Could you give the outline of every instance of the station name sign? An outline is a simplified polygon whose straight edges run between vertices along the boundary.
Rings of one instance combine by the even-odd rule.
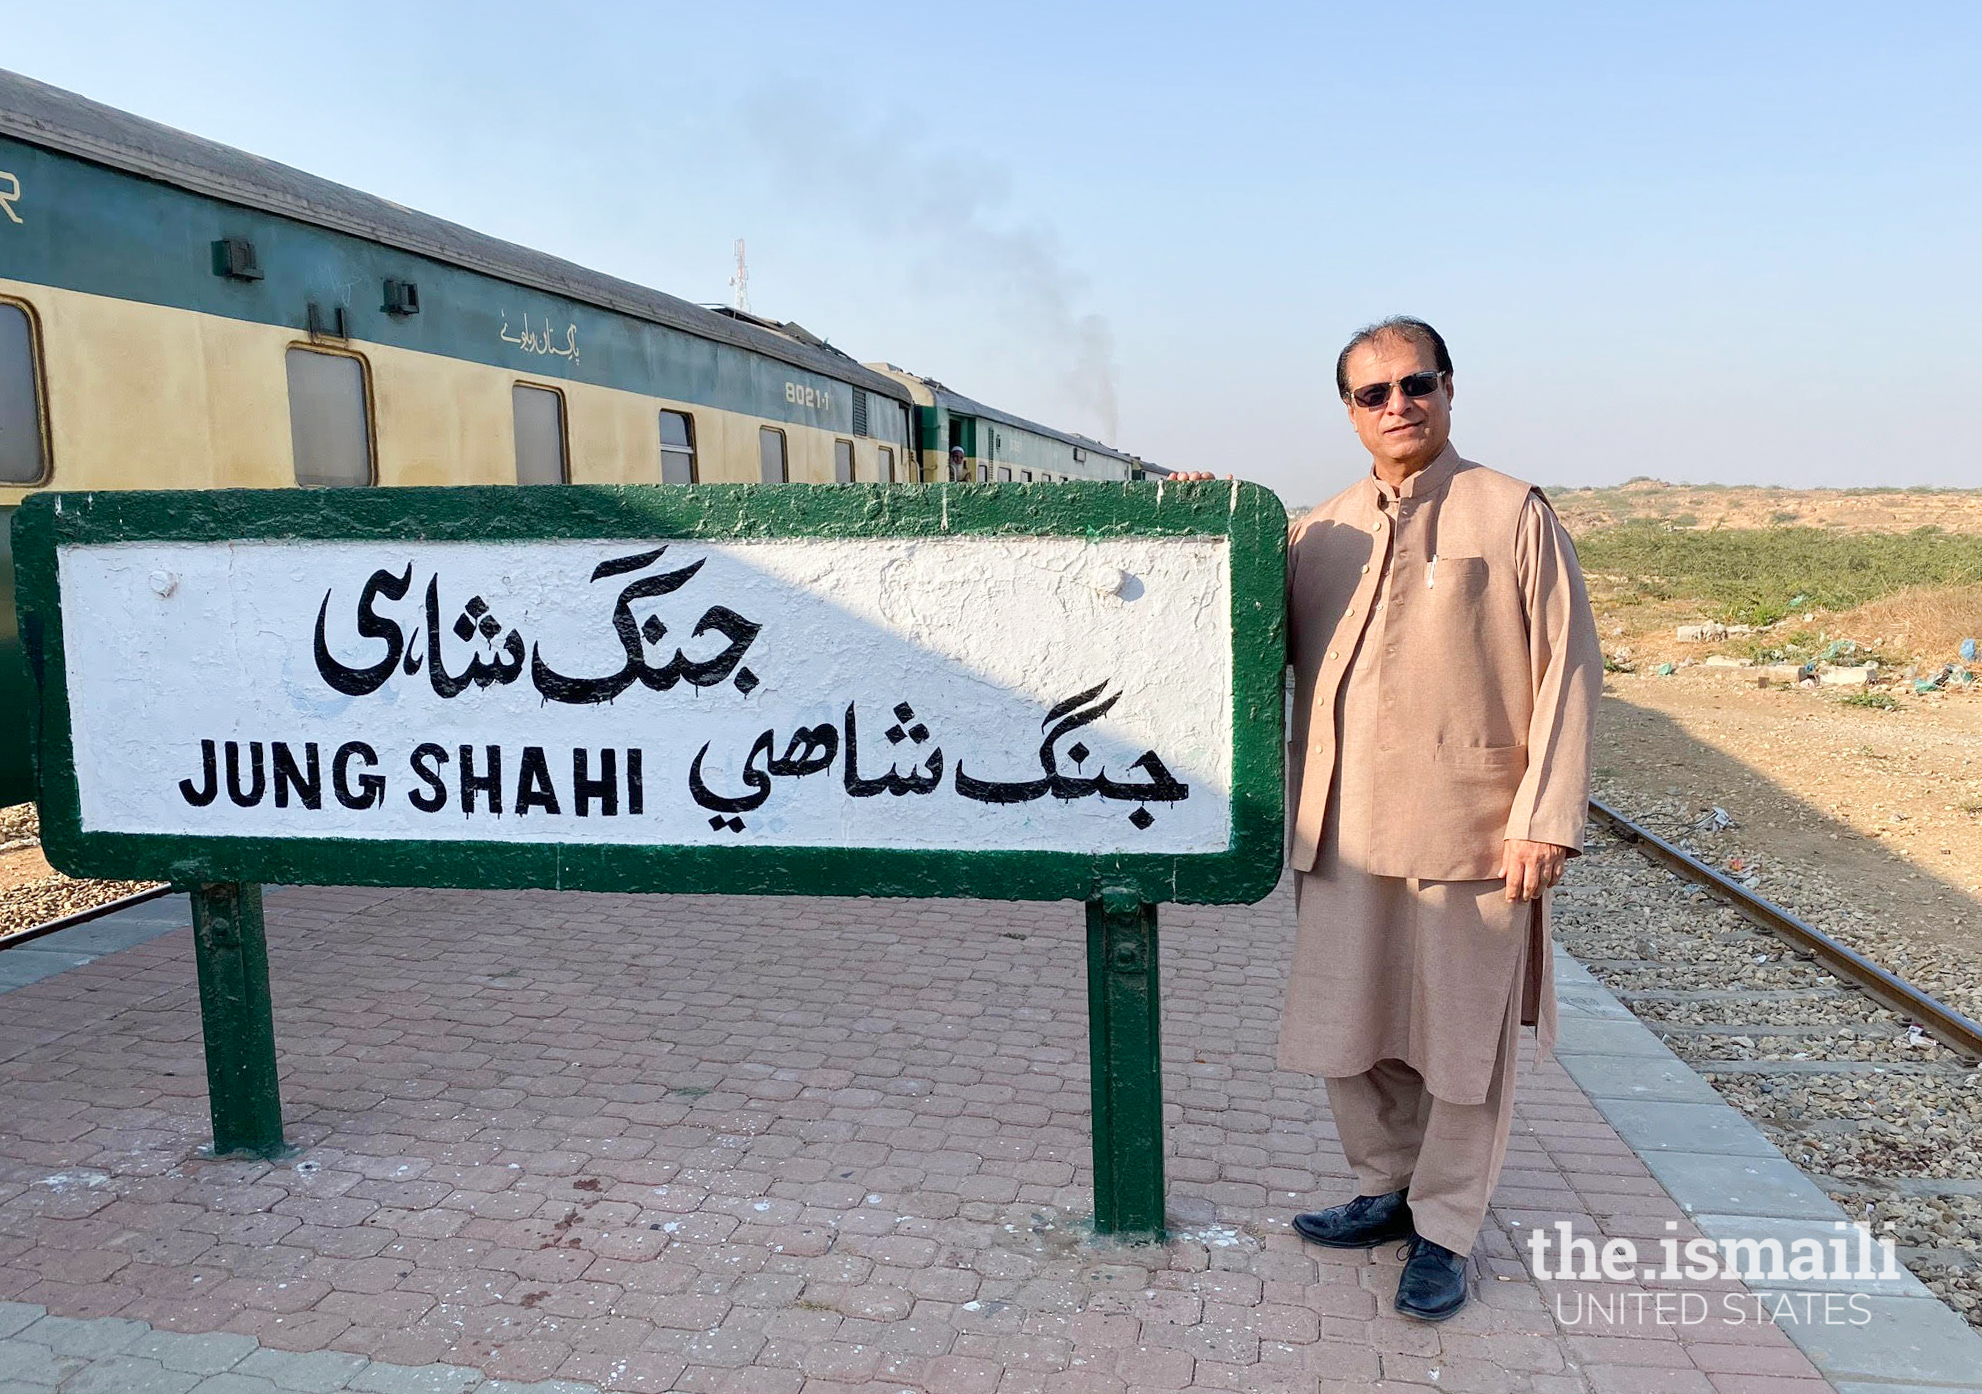
[[[1254,485],[1095,484],[1052,487],[740,486],[46,494],[29,499],[15,522],[24,636],[41,685],[37,741],[44,846],[71,874],[172,880],[557,887],[601,890],[1088,897],[1107,886],[1158,900],[1250,900],[1270,889],[1279,869],[1283,517],[1277,498]]]

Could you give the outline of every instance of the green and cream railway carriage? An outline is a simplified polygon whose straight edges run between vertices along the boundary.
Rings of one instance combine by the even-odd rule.
[[[26,735],[27,680],[15,624],[8,522],[23,496],[37,488],[94,489],[475,484],[928,481],[947,479],[947,444],[964,444],[976,478],[1013,481],[1138,476],[1138,463],[1117,451],[986,408],[899,370],[867,368],[794,326],[699,307],[0,71],[0,804],[33,796]]]
[[[916,439],[921,455],[922,477],[925,481],[1039,483],[1085,480],[1120,481],[1143,477],[1145,472],[1162,473],[1129,454],[1083,436],[1056,430],[966,398],[933,379],[919,377],[889,363],[867,365],[901,381],[915,401]],[[948,461],[951,448],[961,448],[966,456],[962,472],[953,477]]]

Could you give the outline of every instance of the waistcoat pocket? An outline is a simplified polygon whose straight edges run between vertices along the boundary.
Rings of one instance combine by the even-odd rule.
[[[1430,589],[1448,591],[1463,598],[1476,599],[1484,595],[1487,587],[1488,571],[1486,558],[1479,556],[1440,556],[1428,568]]]
[[[1441,743],[1435,747],[1434,759],[1438,764],[1462,768],[1495,771],[1514,770],[1516,775],[1515,784],[1519,783],[1519,776],[1525,772],[1527,747],[1523,744],[1504,746],[1472,746]]]

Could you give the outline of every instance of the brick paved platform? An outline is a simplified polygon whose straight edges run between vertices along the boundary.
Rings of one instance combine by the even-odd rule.
[[[0,995],[0,1292],[16,1362],[0,1351],[0,1388],[118,1388],[116,1376],[59,1344],[105,1342],[127,1363],[164,1341],[191,1370],[165,1364],[173,1394],[315,1387],[473,1388],[480,1379],[722,1394],[927,1391],[1323,1390],[1377,1384],[1460,1390],[1768,1394],[1828,1388],[1777,1327],[1753,1321],[1674,1325],[1615,1297],[1698,1285],[1534,1283],[1516,1253],[1525,1226],[1570,1219],[1581,1234],[1634,1236],[1650,1248],[1686,1217],[1560,1066],[1524,1073],[1509,1163],[1477,1259],[1477,1300],[1449,1324],[1427,1327],[1390,1311],[1397,1257],[1307,1247],[1286,1229],[1288,1215],[1351,1193],[1320,1082],[1271,1067],[1292,918],[1284,892],[1256,908],[1163,910],[1171,1239],[1164,1247],[1097,1242],[1091,1232],[1083,929],[1078,906],[280,889],[267,905],[288,1136],[303,1150],[277,1165],[207,1160],[204,1082],[189,932],[166,933]],[[317,1384],[278,1382],[276,1352],[321,1352]],[[167,1332],[242,1338],[174,1346]],[[1618,1319],[1592,1319],[1591,1295]]]

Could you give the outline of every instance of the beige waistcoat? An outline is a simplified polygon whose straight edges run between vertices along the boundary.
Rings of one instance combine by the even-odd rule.
[[[1293,868],[1314,870],[1337,759],[1334,711],[1350,658],[1374,665],[1379,719],[1341,737],[1359,743],[1378,771],[1369,822],[1368,873],[1443,882],[1495,877],[1506,838],[1550,842],[1580,853],[1587,809],[1591,734],[1602,685],[1602,656],[1573,545],[1540,494],[1528,484],[1462,459],[1449,447],[1432,464],[1406,481],[1394,502],[1368,476],[1309,513],[1292,529],[1287,575],[1290,660],[1296,681],[1289,756]],[[1383,610],[1372,614],[1388,560],[1389,585]]]

